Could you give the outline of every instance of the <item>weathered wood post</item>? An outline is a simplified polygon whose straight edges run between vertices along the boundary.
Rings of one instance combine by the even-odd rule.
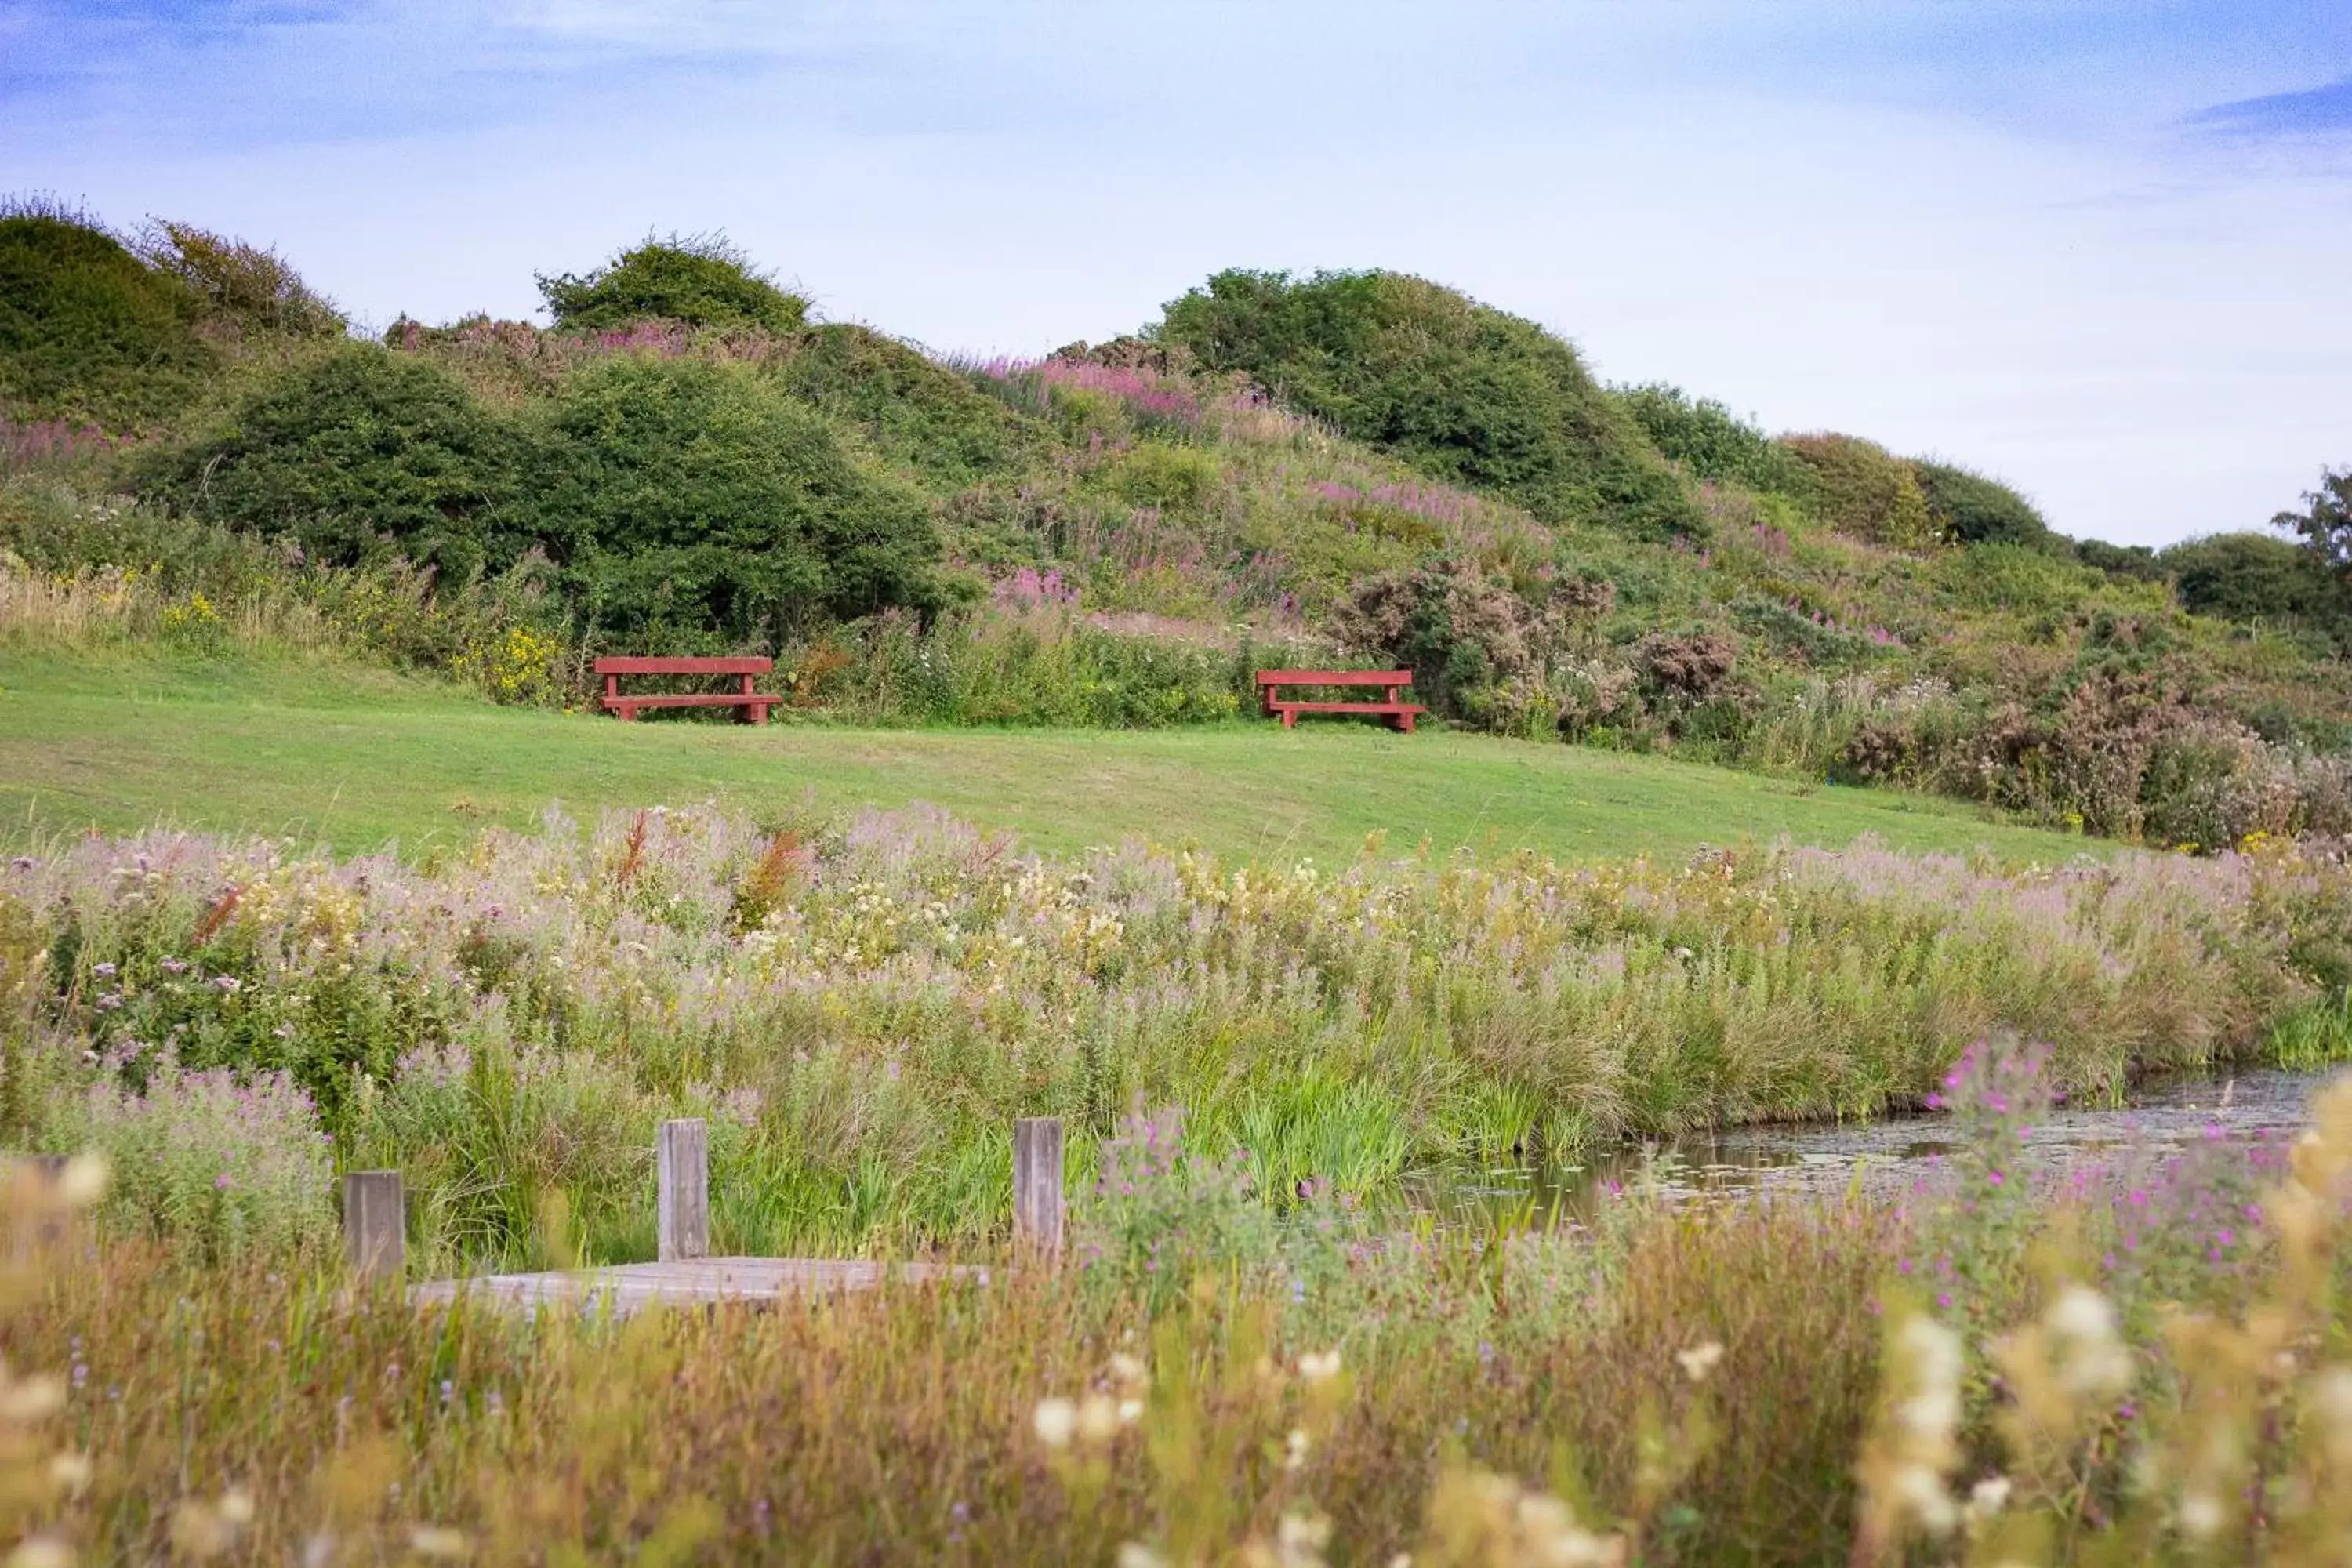
[[[343,1221],[347,1258],[355,1276],[364,1281],[404,1279],[405,1272],[405,1229],[402,1176],[397,1170],[347,1172],[343,1193]]]
[[[1013,1230],[1016,1246],[1045,1258],[1058,1258],[1063,1247],[1065,1213],[1064,1190],[1064,1126],[1059,1118],[1022,1118],[1014,1122],[1013,1158]]]
[[[657,1258],[664,1262],[706,1258],[709,1253],[707,1123],[702,1119],[677,1119],[662,1123],[657,1146]]]

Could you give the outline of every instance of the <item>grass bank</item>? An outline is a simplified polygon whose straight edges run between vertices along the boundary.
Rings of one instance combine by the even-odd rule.
[[[0,819],[26,831],[132,831],[154,824],[292,837],[362,853],[397,839],[406,854],[465,843],[487,826],[528,826],[554,801],[571,812],[711,801],[757,812],[932,804],[1045,852],[1067,853],[1135,836],[1200,846],[1227,858],[1348,860],[1378,831],[1394,850],[1472,848],[1486,856],[1524,848],[1554,858],[1679,857],[1753,839],[1836,847],[1870,834],[1894,848],[2057,861],[2096,844],[2001,823],[1979,808],[1890,792],[1808,785],[1655,758],[1433,731],[1405,737],[1351,724],[1309,725],[1291,733],[1259,723],[1154,731],[902,731],[617,722],[494,706],[453,686],[341,663],[162,658],[100,647],[76,653],[0,648]]]

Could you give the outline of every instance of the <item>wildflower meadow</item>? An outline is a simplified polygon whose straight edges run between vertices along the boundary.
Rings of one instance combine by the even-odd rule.
[[[2318,982],[2347,920],[2347,871],[2291,849],[2011,868],[1872,848],[1712,853],[1683,865],[1395,857],[1373,840],[1350,865],[1243,865],[1141,844],[1049,859],[931,812],[766,824],[719,810],[650,810],[482,838],[415,865],[387,855],[333,861],[273,841],[169,833],[63,840],[0,871],[0,946],[17,978],[14,1135],[61,1152],[93,1146],[173,1173],[121,1183],[111,1202],[163,1227],[303,1237],[327,1226],[325,1187],[302,1179],[330,1142],[339,1164],[400,1167],[419,1196],[422,1252],[445,1268],[530,1257],[541,1201],[561,1194],[592,1258],[649,1256],[648,1148],[663,1117],[711,1119],[720,1245],[751,1253],[982,1244],[1002,1228],[1009,1123],[1022,1113],[1065,1117],[1081,1174],[1136,1107],[1181,1106],[1195,1148],[1235,1152],[1260,1190],[1386,1194],[1408,1168],[1522,1157],[1569,1158],[1597,1142],[1738,1123],[1919,1109],[1969,1042],[1997,1030],[2050,1042],[2051,1081],[2095,1102],[2146,1075],[2262,1061],[2283,1026],[2333,1035]]]

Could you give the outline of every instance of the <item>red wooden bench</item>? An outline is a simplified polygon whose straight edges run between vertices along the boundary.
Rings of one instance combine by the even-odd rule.
[[[1402,689],[1412,682],[1412,671],[1274,669],[1255,672],[1264,713],[1279,716],[1285,728],[1294,728],[1298,712],[1362,713],[1381,715],[1400,732],[1412,732],[1416,716],[1426,711],[1425,706],[1402,701]],[[1277,689],[1286,686],[1384,688],[1383,701],[1307,700],[1277,697]]]
[[[773,660],[759,657],[702,658],[616,657],[597,658],[593,670],[604,681],[603,707],[625,721],[634,721],[641,708],[733,707],[742,723],[766,723],[770,708],[783,700],[780,697],[755,692],[753,677],[772,671]],[[620,677],[652,676],[730,676],[740,678],[739,689],[731,692],[677,693],[624,693],[620,689]]]

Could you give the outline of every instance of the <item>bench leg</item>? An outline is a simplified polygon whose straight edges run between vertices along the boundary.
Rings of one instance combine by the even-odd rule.
[[[1286,730],[1294,729],[1297,714],[1295,709],[1285,708],[1280,714],[1282,725]]]
[[[624,701],[620,703],[615,710],[619,718],[624,721],[635,721],[636,718],[636,709],[635,704]]]
[[[1410,712],[1397,714],[1397,729],[1403,733],[1413,733],[1416,715]]]

